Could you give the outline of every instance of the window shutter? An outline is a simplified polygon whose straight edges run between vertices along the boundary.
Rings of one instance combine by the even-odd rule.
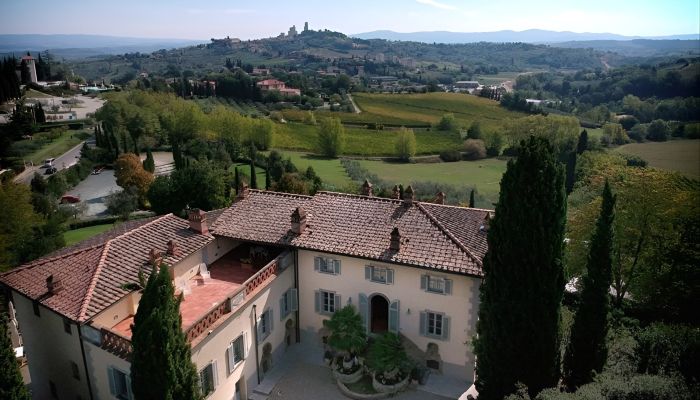
[[[288,292],[285,292],[279,300],[280,312],[280,320],[283,320],[286,314],[285,305],[285,300],[289,301],[288,300]]]
[[[421,283],[420,285],[422,290],[427,290],[428,286],[428,282],[429,276],[427,275],[421,275]]]
[[[315,257],[314,260],[314,269],[315,271],[319,271],[320,269],[321,258],[319,257]]]
[[[126,375],[125,379],[126,381],[127,391],[127,395],[129,400],[133,399],[133,397],[131,381],[130,375]]]
[[[115,378],[114,376],[115,372],[113,368],[109,367],[107,373],[108,371],[108,373],[110,392],[112,395],[116,395],[116,387]]]
[[[212,363],[212,368],[213,382],[213,386],[215,389],[216,391],[216,387],[218,386],[218,375],[217,362],[215,359]]]
[[[248,333],[246,332],[244,333],[243,334],[243,341],[242,345],[243,349],[243,359],[246,359],[248,356],[248,342],[249,344],[248,337]]]
[[[444,293],[450,295],[452,294],[452,280],[450,279],[445,279],[444,282]]]
[[[396,301],[391,302],[389,308],[389,324],[388,329],[390,332],[397,333],[399,332],[399,319],[400,313],[399,300],[394,300]]]
[[[392,269],[387,269],[386,272],[386,284],[393,284],[394,282],[394,270]]]
[[[368,299],[366,295],[362,293],[358,293],[358,303],[359,313],[361,317],[364,326],[366,330],[368,326]]]
[[[445,340],[449,340],[450,334],[449,336],[450,324],[450,318],[446,316],[443,315],[442,324],[442,338]]]
[[[297,295],[298,297],[298,292],[296,288],[293,288],[289,290],[290,296],[290,300],[289,304],[290,304],[291,311],[295,312],[298,311],[298,300]]]
[[[322,312],[321,311],[321,294],[319,291],[315,291],[315,311],[318,313]]]
[[[273,310],[271,307],[268,311],[269,326],[269,330],[268,333],[271,333],[273,330],[273,319],[274,321],[273,314]]]
[[[335,295],[333,312],[338,311],[341,307],[340,299],[340,295],[336,294]]]
[[[367,280],[371,280],[372,271],[372,267],[370,266],[365,266],[365,279]]]
[[[230,375],[233,371],[233,370],[235,363],[235,359],[234,355],[235,349],[234,350],[235,345],[235,341],[231,342],[227,350],[227,374]]]
[[[426,332],[427,326],[427,313],[425,312],[420,312],[420,334],[424,336],[427,334],[427,330]]]
[[[334,272],[336,275],[340,275],[341,271],[341,264],[340,260],[333,260]]]
[[[262,322],[264,318],[264,313],[259,320],[258,322],[257,329],[257,338],[258,340],[262,340],[263,336],[262,326],[263,328]]]

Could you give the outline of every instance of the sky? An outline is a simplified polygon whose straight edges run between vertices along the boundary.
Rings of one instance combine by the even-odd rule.
[[[310,29],[328,29],[350,34],[379,30],[393,30],[399,32],[434,31],[473,32],[537,29],[580,32],[611,33],[633,36],[655,36],[700,33],[700,1],[696,0],[423,0],[268,0],[264,1],[220,0],[193,1],[171,0],[2,0],[0,6],[0,34],[98,34],[116,36],[191,39],[208,39],[228,36],[249,39],[276,36],[294,24],[299,31],[308,20]]]

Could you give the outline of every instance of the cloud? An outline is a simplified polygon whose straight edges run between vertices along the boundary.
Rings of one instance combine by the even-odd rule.
[[[445,10],[457,10],[457,7],[450,5],[438,2],[434,0],[416,0],[416,2],[426,5]]]

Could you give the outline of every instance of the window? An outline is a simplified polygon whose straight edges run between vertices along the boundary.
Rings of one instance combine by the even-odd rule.
[[[213,361],[204,368],[199,372],[200,386],[202,393],[205,397],[214,392],[217,385],[216,361]]]
[[[319,272],[336,275],[340,275],[340,260],[328,258],[320,257],[315,257],[314,262],[314,270]]]
[[[333,292],[321,290],[315,292],[315,309],[317,313],[324,314],[333,314],[340,306],[340,296]]]
[[[272,309],[269,309],[264,312],[261,315],[258,322],[258,341],[264,340],[271,332],[273,328],[273,322],[272,317],[273,313]]]
[[[70,335],[71,333],[72,335],[71,324],[70,320],[66,319],[63,319],[63,323],[64,331]]]
[[[240,363],[244,360],[246,356],[245,351],[245,339],[244,335],[241,335],[231,342],[227,350],[228,370],[228,374],[230,375]]]
[[[446,314],[430,311],[420,312],[420,331],[421,335],[444,340],[449,340],[449,332],[450,318],[445,315]]]
[[[111,366],[108,370],[109,383],[110,387],[110,392],[112,395],[114,397],[121,400],[132,400],[131,386],[130,378],[128,374],[122,371],[112,367]]]
[[[448,295],[452,293],[452,280],[441,277],[434,276],[428,275],[421,275],[421,289],[427,292],[434,293],[443,294]]]
[[[72,375],[76,380],[80,380],[80,376],[79,369],[77,363],[70,361]]]
[[[393,284],[394,280],[394,273],[393,269],[383,267],[371,266],[365,266],[365,279],[373,282],[385,284]]]
[[[280,320],[284,320],[292,311],[297,311],[298,307],[297,302],[297,289],[291,288],[283,294],[280,299]]]
[[[36,316],[40,316],[40,310],[38,302],[35,301],[31,304],[33,304],[33,311]]]

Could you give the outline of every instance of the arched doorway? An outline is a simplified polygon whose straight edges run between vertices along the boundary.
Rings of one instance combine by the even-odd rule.
[[[389,304],[386,298],[381,295],[375,295],[371,297],[370,304],[370,331],[373,333],[383,333],[388,330]]]

